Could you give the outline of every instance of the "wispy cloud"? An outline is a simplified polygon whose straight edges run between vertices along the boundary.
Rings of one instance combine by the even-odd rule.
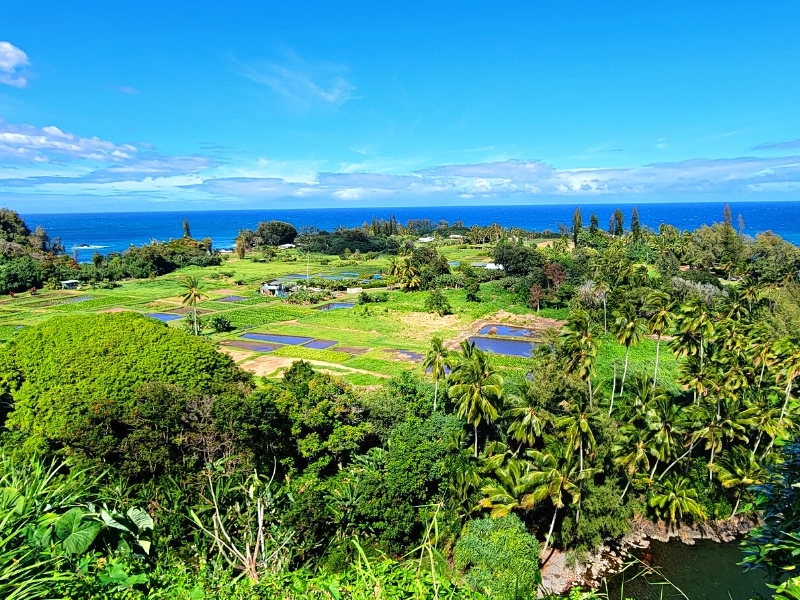
[[[112,86],[112,89],[118,92],[128,95],[139,95],[139,90],[132,86],[122,85],[118,86]]]
[[[27,86],[27,78],[23,75],[24,69],[30,64],[26,53],[9,42],[5,41],[0,41],[0,84],[4,84],[12,87],[23,88]]]
[[[290,103],[293,108],[305,111],[315,107],[338,107],[354,98],[356,87],[347,79],[350,70],[346,65],[329,62],[319,62],[313,63],[302,59],[293,52],[286,52],[282,62],[246,63],[237,62],[235,71],[250,80],[265,86],[278,96]]]
[[[765,143],[759,144],[753,147],[753,150],[779,150],[796,149],[800,149],[800,139],[795,140],[778,142]]]

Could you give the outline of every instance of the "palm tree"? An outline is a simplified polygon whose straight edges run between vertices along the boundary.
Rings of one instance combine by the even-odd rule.
[[[576,466],[567,455],[560,460],[556,458],[553,454],[534,451],[527,451],[534,463],[535,470],[531,477],[531,483],[536,487],[531,499],[534,504],[548,498],[555,507],[543,551],[545,554],[549,545],[557,516],[558,510],[564,507],[564,495],[571,496],[571,503],[576,504],[580,501],[581,491],[577,483],[581,478],[581,474],[576,470]]]
[[[449,378],[450,384],[448,392],[450,398],[456,403],[458,416],[474,426],[474,456],[478,457],[478,428],[481,422],[493,422],[499,415],[498,409],[503,393],[503,379],[490,365],[484,352],[474,346],[474,343],[467,343],[462,356],[452,371]]]
[[[600,341],[596,334],[596,329],[590,318],[589,313],[580,309],[572,312],[565,326],[565,333],[563,337],[563,348],[567,354],[566,363],[567,372],[574,372],[588,384],[590,406],[593,403],[593,396],[592,379],[595,369]]]
[[[519,442],[518,454],[524,444],[531,447],[535,444],[537,438],[542,436],[545,425],[553,418],[550,413],[535,402],[535,395],[533,383],[525,378],[520,385],[520,393],[512,397],[511,401],[517,404],[505,411],[505,416],[511,420],[507,431],[515,441]]]
[[[786,379],[785,398],[781,411],[779,422],[779,426],[782,422],[791,396],[792,385],[794,380],[800,373],[800,346],[788,338],[784,338],[775,343],[775,351],[778,356],[779,366],[779,373],[781,377]]]
[[[678,453],[678,448],[683,447],[683,441],[686,428],[686,418],[680,406],[672,402],[671,398],[665,394],[658,394],[646,408],[645,418],[652,435],[649,439],[649,451],[656,459],[651,474],[651,478],[655,473],[659,461],[664,462],[668,461]]]
[[[670,300],[668,295],[662,292],[655,291],[648,295],[645,304],[645,310],[651,314],[647,322],[647,326],[650,333],[656,336],[657,343],[653,381],[653,389],[657,384],[657,380],[659,363],[660,345],[661,338],[665,330],[670,329],[674,320],[674,316],[672,312],[674,305]]]
[[[487,480],[480,492],[485,496],[479,503],[479,507],[491,509],[490,516],[494,518],[507,516],[514,510],[530,510],[534,504],[534,492],[537,487],[533,479],[533,471],[531,463],[525,460],[511,459],[506,465],[495,470],[492,477]]]
[[[578,450],[580,471],[584,472],[584,448],[590,449],[596,444],[591,421],[595,416],[591,408],[580,404],[579,402],[563,400],[560,406],[567,414],[558,419],[557,424],[558,428],[563,428],[566,438],[568,447],[572,450]]]
[[[441,337],[434,337],[429,348],[422,366],[426,371],[430,368],[435,384],[435,391],[433,411],[436,412],[438,395],[439,380],[445,376],[449,352],[443,345]]]
[[[775,363],[776,357],[773,351],[773,347],[770,334],[765,328],[755,328],[751,331],[750,340],[750,344],[748,348],[749,354],[754,367],[760,367],[758,383],[758,390],[762,386],[764,374],[767,367],[771,367]]]
[[[779,435],[784,435],[789,426],[795,425],[789,419],[785,418],[779,422],[780,415],[780,411],[774,403],[770,393],[762,390],[758,390],[753,401],[753,405],[755,409],[753,419],[753,427],[758,433],[755,443],[751,451],[751,456],[755,457],[765,432],[770,437],[771,442],[767,449],[766,455],[771,448],[773,442]]]
[[[763,483],[768,475],[768,470],[756,462],[752,455],[742,446],[735,446],[732,450],[723,454],[713,469],[717,474],[718,479],[724,488],[737,488],[737,498],[731,516],[736,515],[743,491],[749,487]]]
[[[624,367],[620,391],[620,395],[623,393],[629,361],[629,354],[630,346],[639,342],[643,337],[646,332],[646,325],[644,320],[638,314],[636,306],[631,303],[625,303],[611,314],[616,318],[613,325],[617,340],[619,343],[624,345],[626,349]]]
[[[650,498],[649,505],[655,508],[658,517],[663,518],[665,514],[669,514],[669,522],[673,523],[682,518],[684,513],[704,519],[706,515],[704,508],[697,501],[697,490],[693,488],[689,479],[683,476],[672,476],[666,480],[660,488]]]
[[[178,281],[185,290],[184,294],[180,297],[183,305],[192,307],[193,313],[193,328],[195,336],[199,334],[196,305],[198,301],[204,298],[200,291],[200,284],[198,278],[194,276],[187,276]]]
[[[619,437],[612,447],[612,453],[614,457],[613,461],[624,469],[627,477],[627,483],[620,500],[624,499],[633,477],[639,471],[648,472],[650,467],[648,455],[648,446],[650,438],[650,433],[647,429],[629,424],[620,427]]]
[[[704,364],[704,351],[705,341],[714,333],[714,317],[703,300],[699,298],[690,298],[680,308],[677,325],[678,334],[673,341],[673,346],[679,354],[688,355],[699,354],[701,369]]]

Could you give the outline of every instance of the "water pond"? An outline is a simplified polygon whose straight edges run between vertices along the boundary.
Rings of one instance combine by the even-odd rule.
[[[270,352],[281,347],[281,344],[273,343],[263,343],[240,340],[235,340],[226,343],[225,345],[229,347],[233,347],[258,352]]]
[[[232,296],[228,296],[223,298],[218,299],[215,301],[224,302],[238,302],[248,300],[248,299],[249,298],[241,296],[233,295]]]
[[[145,313],[145,316],[153,318],[159,320],[163,322],[167,322],[177,320],[183,318],[183,315],[178,314],[162,313]]]
[[[697,540],[695,545],[690,546],[676,540],[666,543],[652,541],[648,549],[636,550],[636,555],[658,571],[663,577],[654,574],[634,577],[643,570],[632,565],[624,572],[609,579],[608,598],[635,598],[639,600],[658,600],[662,598],[684,598],[681,594],[671,586],[658,584],[659,581],[669,580],[691,600],[701,599],[714,600],[748,600],[752,598],[772,598],[771,590],[765,586],[765,577],[759,572],[745,572],[736,564],[742,560],[742,554],[737,542],[717,543],[707,540]]]
[[[303,345],[308,348],[316,349],[320,349],[320,350],[329,348],[337,344],[338,342],[334,340],[329,340],[315,339]]]
[[[522,327],[497,324],[488,324],[481,328],[478,333],[482,335],[494,335],[514,337],[535,337],[536,333],[530,329]]]
[[[239,337],[245,339],[256,340],[281,344],[298,345],[304,344],[314,339],[313,337],[294,336],[275,334],[246,333]]]
[[[314,310],[322,310],[347,309],[353,308],[354,303],[350,302],[334,302],[314,307],[313,306]]]
[[[471,336],[468,341],[474,342],[476,347],[481,350],[488,351],[498,354],[511,356],[530,357],[535,346],[536,345],[528,341],[504,339],[491,337]]]

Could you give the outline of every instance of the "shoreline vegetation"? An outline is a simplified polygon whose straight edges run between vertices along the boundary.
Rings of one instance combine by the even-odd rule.
[[[80,265],[42,228],[32,230],[10,209],[0,210],[0,501],[0,597],[33,598],[531,598],[542,593],[592,599],[604,572],[620,566],[627,548],[649,539],[746,536],[742,565],[764,571],[777,587],[775,598],[800,598],[792,557],[798,550],[800,447],[796,444],[800,363],[800,249],[768,232],[749,239],[736,230],[727,205],[719,222],[688,232],[664,224],[655,232],[617,209],[606,227],[576,209],[572,224],[547,238],[521,229],[389,218],[327,232],[272,220],[240,231],[232,254],[219,254],[210,239],[195,240],[185,219],[183,237],[102,255]],[[567,565],[589,556],[589,575]]]

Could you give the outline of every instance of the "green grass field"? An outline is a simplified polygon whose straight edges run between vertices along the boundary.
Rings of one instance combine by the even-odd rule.
[[[258,255],[241,260],[231,256],[218,268],[191,267],[156,279],[127,281],[112,289],[89,287],[77,291],[43,290],[34,295],[24,294],[0,300],[0,341],[12,339],[20,326],[29,326],[66,314],[129,310],[142,313],[181,311],[181,278],[190,275],[199,278],[204,298],[197,305],[204,323],[219,315],[226,317],[236,330],[219,334],[206,327],[203,334],[213,343],[238,338],[243,331],[302,336],[337,341],[337,348],[354,349],[351,353],[313,349],[300,346],[285,346],[269,354],[276,357],[314,360],[335,372],[339,364],[341,375],[354,385],[375,385],[406,370],[422,372],[421,363],[397,351],[408,351],[424,354],[434,336],[439,336],[447,343],[464,337],[474,331],[474,322],[492,317],[500,311],[520,315],[533,313],[527,306],[516,303],[512,295],[493,283],[482,283],[479,303],[467,303],[464,290],[444,290],[445,295],[453,308],[453,314],[442,318],[424,311],[427,292],[390,292],[389,301],[344,309],[320,311],[304,306],[289,305],[279,299],[262,297],[256,293],[261,282],[290,274],[331,275],[349,272],[367,275],[378,273],[388,265],[389,257],[355,263],[320,255],[306,256],[291,250],[266,263]],[[610,381],[615,364],[620,377],[626,351],[608,334],[603,340],[598,359],[598,379]],[[652,374],[656,343],[646,340],[630,351],[629,381],[638,371]],[[441,250],[448,260],[466,262],[487,261],[490,257],[487,250],[445,245]],[[526,359],[496,355],[491,360],[506,377],[520,377],[528,370]],[[674,382],[677,372],[677,361],[662,343],[660,375],[663,382]],[[264,354],[235,348],[235,360],[243,364]],[[539,315],[563,320],[567,315],[567,309],[544,309]],[[232,295],[243,296],[243,301],[222,303],[219,299]],[[168,323],[170,327],[185,327],[188,320],[184,317]],[[340,296],[338,300],[353,301],[356,297]]]

